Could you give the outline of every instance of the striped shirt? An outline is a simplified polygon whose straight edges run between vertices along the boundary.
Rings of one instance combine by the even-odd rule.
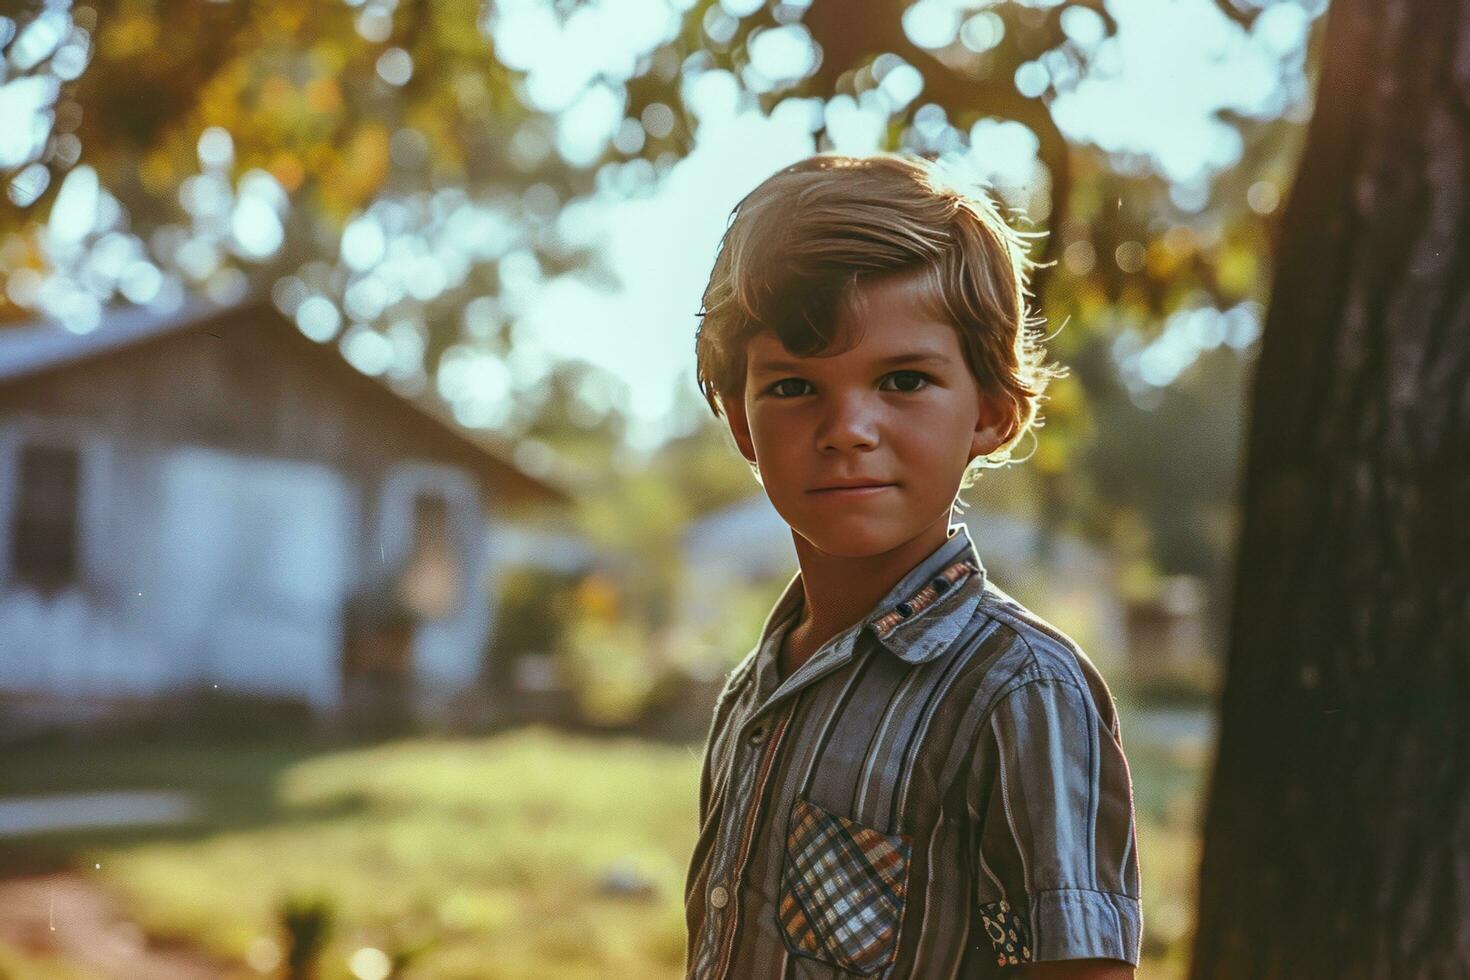
[[[988,582],[966,527],[959,525],[945,543],[903,577],[862,621],[827,642],[787,679],[777,676],[778,652],[804,601],[798,572],[769,613],[757,645],[731,674],[716,705],[700,786],[700,832],[687,877],[688,976],[696,980],[877,977],[937,979],[1005,977],[1020,962],[1097,957],[1139,962],[1142,922],[1131,781],[1113,700],[1100,673],[1074,642]]]

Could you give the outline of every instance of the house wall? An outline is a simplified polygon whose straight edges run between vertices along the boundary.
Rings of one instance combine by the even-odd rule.
[[[15,463],[21,446],[42,437],[78,446],[82,458],[78,580],[54,594],[44,595],[4,574],[0,588],[0,689],[55,696],[104,698],[157,695],[175,689],[216,684],[223,690],[298,697],[325,709],[339,702],[342,604],[360,568],[359,494],[351,482],[324,465],[115,438],[54,420],[23,418],[0,423],[0,518],[8,539],[15,496]]]
[[[371,379],[325,367],[335,357],[281,325],[227,322],[154,340],[0,386],[0,688],[71,696],[152,694],[181,685],[218,682],[221,688],[298,695],[326,708],[339,703],[343,608],[347,597],[400,567],[412,546],[414,496],[431,492],[444,498],[463,584],[457,604],[438,620],[421,624],[414,639],[414,677],[433,698],[475,681],[494,617],[482,579],[493,570],[487,563],[484,480],[459,444]],[[41,439],[79,447],[82,457],[81,575],[76,586],[48,599],[15,585],[8,568],[19,447]]]
[[[50,419],[12,418],[0,423],[0,528],[0,581],[10,582],[13,524],[11,517],[17,501],[16,464],[21,447],[28,442],[77,447],[80,452],[79,562],[87,583],[49,598],[23,588],[0,588],[0,683],[5,690],[90,696],[104,691],[123,696],[150,694],[169,684],[176,667],[161,646],[151,640],[146,624],[124,600],[129,590],[142,590],[131,574],[136,567],[123,560],[131,550],[131,539],[138,526],[132,513],[105,505],[116,495],[141,499],[138,468],[115,454],[111,440],[80,424]]]
[[[326,465],[232,454],[184,446],[161,454],[157,476],[161,487],[148,538],[155,562],[152,571],[159,633],[197,675],[228,690],[297,696],[323,707],[335,706],[339,697],[343,602],[359,578],[361,543],[355,535],[361,501],[352,483]]]

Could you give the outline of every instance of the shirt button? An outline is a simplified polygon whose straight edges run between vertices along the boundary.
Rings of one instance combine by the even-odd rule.
[[[729,897],[728,893],[725,887],[716,885],[710,892],[710,904],[717,909],[722,909],[727,905]]]
[[[765,729],[762,727],[756,727],[749,732],[748,740],[751,745],[758,745],[762,743],[765,737]]]

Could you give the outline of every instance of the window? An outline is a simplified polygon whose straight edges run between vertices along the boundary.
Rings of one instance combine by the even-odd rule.
[[[76,582],[78,577],[78,557],[80,458],[76,448],[32,445],[21,448],[18,469],[18,496],[13,514],[11,567],[13,579],[47,593],[56,592]]]

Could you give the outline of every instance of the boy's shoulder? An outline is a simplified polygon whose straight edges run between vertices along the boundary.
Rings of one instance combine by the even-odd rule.
[[[1091,700],[1111,728],[1115,727],[1115,705],[1109,688],[1098,667],[1073,638],[987,579],[977,613],[986,617],[1012,637],[987,671],[992,706],[1023,685],[1039,682],[1059,682],[1072,684]]]
[[[715,710],[717,715],[724,706],[741,687],[752,673],[761,645],[758,643],[749,650],[726,676],[715,703]]]

